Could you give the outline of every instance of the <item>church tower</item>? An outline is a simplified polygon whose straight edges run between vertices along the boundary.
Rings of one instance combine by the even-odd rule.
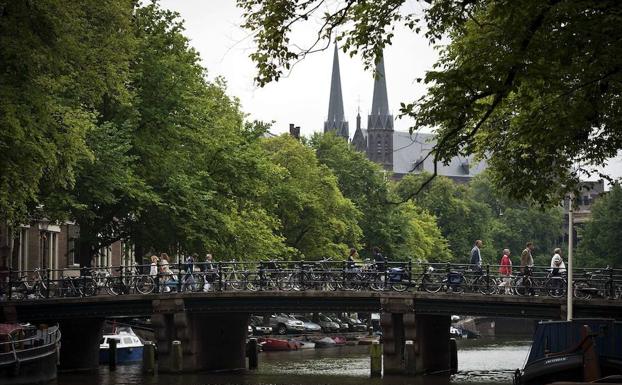
[[[349,128],[348,123],[345,119],[340,74],[338,55],[338,48],[335,42],[333,64],[331,82],[328,115],[327,119],[324,124],[324,133],[329,132],[333,132],[337,135],[347,140],[349,139]]]
[[[386,80],[383,57],[380,57],[376,66],[372,105],[371,113],[368,117],[367,132],[367,155],[368,159],[380,164],[388,171],[393,171],[393,135],[394,131],[393,120],[393,116],[389,113],[387,91]]]

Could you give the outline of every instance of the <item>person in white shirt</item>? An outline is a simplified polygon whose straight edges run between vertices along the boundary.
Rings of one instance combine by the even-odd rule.
[[[564,262],[561,255],[562,252],[560,248],[556,248],[554,251],[554,254],[551,260],[551,262],[550,266],[553,270],[553,274],[558,274],[563,273],[566,271]]]

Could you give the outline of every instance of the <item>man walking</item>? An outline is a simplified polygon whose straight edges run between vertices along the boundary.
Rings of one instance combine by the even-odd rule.
[[[524,276],[522,280],[523,284],[525,284],[532,281],[526,279],[526,277],[531,275],[531,271],[534,264],[532,253],[534,246],[532,242],[527,242],[526,247],[521,254],[520,260],[521,264],[520,268]],[[535,296],[535,291],[533,287],[529,286],[528,289],[530,295]]]
[[[482,261],[480,249],[482,245],[483,244],[481,240],[476,240],[474,246],[471,251],[470,265],[471,265],[473,269],[477,272],[482,272]]]

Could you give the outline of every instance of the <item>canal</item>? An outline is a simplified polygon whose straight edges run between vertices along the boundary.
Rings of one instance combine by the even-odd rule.
[[[493,385],[511,384],[514,370],[523,366],[527,356],[531,342],[526,340],[494,339],[483,338],[475,340],[458,340],[459,373],[450,378],[424,377],[415,380],[411,377],[386,377],[382,379],[369,379],[369,346],[346,346],[334,348],[303,350],[291,352],[264,352],[260,354],[260,368],[256,371],[247,371],[240,373],[207,373],[175,375],[165,374],[150,376],[142,374],[140,364],[136,365],[119,366],[116,371],[110,372],[107,366],[102,365],[97,373],[85,374],[75,374],[60,373],[55,385],[77,385],[88,384],[97,385],[120,384],[187,385],[212,384],[216,385],[243,384],[253,385],[276,384],[290,385],[299,384],[371,385],[404,384],[424,385],[465,384]]]

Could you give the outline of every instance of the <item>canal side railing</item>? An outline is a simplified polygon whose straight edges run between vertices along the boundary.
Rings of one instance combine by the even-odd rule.
[[[369,260],[359,263],[324,259],[315,261],[235,261],[178,263],[166,264],[161,263],[114,266],[99,266],[76,268],[52,269],[10,270],[0,282],[0,296],[1,300],[44,299],[59,297],[87,297],[91,296],[185,292],[240,291],[395,291],[400,292],[417,290],[433,293],[478,293],[482,295],[505,295],[567,297],[567,285],[565,269],[553,269],[547,266],[511,267],[509,271],[498,265],[476,265],[448,263],[433,263],[406,261],[377,263]],[[580,299],[602,298],[612,300],[622,300],[622,269],[606,268],[574,268],[573,296]]]

